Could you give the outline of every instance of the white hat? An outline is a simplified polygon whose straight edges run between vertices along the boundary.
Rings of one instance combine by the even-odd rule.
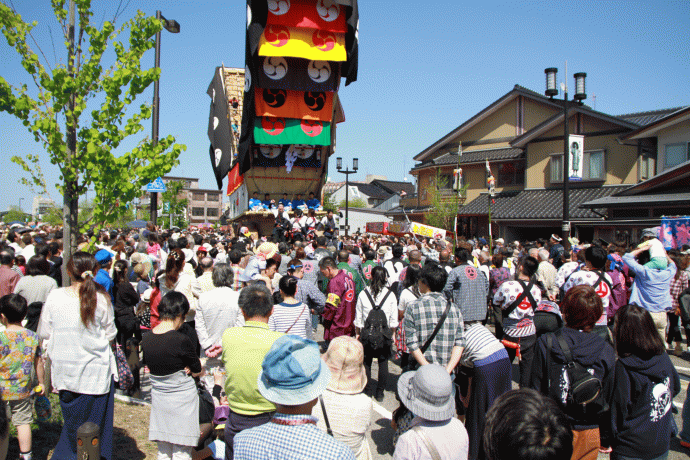
[[[499,238],[494,241],[497,243],[504,244],[504,240],[503,238]]]

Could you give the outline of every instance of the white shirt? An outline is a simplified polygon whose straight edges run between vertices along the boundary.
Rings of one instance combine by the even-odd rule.
[[[116,363],[109,342],[114,340],[117,332],[114,320],[114,312],[108,296],[98,293],[94,320],[87,328],[83,325],[80,314],[80,301],[77,292],[67,288],[59,288],[51,291],[43,307],[38,332],[39,338],[49,341],[46,350],[52,362],[52,383],[56,390],[67,390],[78,393],[94,395],[101,395],[109,393],[112,376],[118,376]]]
[[[223,332],[230,327],[237,326],[238,316],[242,316],[238,305],[239,293],[228,287],[217,287],[209,291],[201,294],[199,298],[199,303],[195,317],[195,328],[198,336],[199,342],[204,350],[214,345],[220,345]]]
[[[368,287],[360,293],[357,300],[355,317],[354,322],[355,327],[362,329],[369,314],[373,310],[373,306],[365,292],[369,292],[377,306],[382,301],[389,289],[383,288],[376,298],[371,291],[371,287]],[[381,308],[387,318],[389,328],[396,328],[398,325],[398,307],[396,297],[392,291]]]
[[[454,417],[447,421],[436,422],[423,419],[415,416],[410,425],[410,429],[401,436],[397,442],[393,457],[394,460],[432,460],[431,454],[428,449],[425,442],[413,428],[419,425],[437,450],[441,460],[467,460],[469,451],[469,438],[466,430],[461,421]]]
[[[503,318],[503,325],[505,333],[512,337],[523,337],[535,334],[536,330],[533,322],[534,308],[526,296],[520,304],[508,316]],[[523,289],[520,283],[515,280],[503,282],[496,292],[493,299],[493,303],[501,306],[502,311],[506,309],[522,294]],[[540,289],[537,285],[533,285],[530,292],[537,305],[541,300],[541,293]],[[522,281],[527,285],[530,283]]]
[[[405,288],[400,295],[399,303],[398,306],[398,310],[402,312],[406,311],[407,306],[412,303],[419,298],[409,289],[411,288]]]
[[[326,413],[335,439],[347,445],[353,452],[357,460],[371,460],[372,456],[366,434],[371,424],[371,417],[373,410],[372,399],[363,393],[353,394],[341,394],[327,389],[322,395],[326,409]],[[318,418],[317,426],[325,432],[326,426],[321,405],[316,403],[312,411],[312,415]]]

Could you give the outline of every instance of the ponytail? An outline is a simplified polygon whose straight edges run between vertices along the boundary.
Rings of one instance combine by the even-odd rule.
[[[67,264],[67,270],[73,280],[81,283],[79,288],[80,310],[80,316],[84,327],[88,328],[90,323],[94,322],[95,312],[97,305],[97,295],[99,291],[103,292],[103,288],[94,281],[94,273],[98,272],[98,264],[94,256],[88,253],[79,251],[74,254]]]

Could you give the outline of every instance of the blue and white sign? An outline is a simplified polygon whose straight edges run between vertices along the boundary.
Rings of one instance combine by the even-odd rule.
[[[155,193],[159,193],[166,192],[167,188],[163,181],[162,181],[161,177],[159,177],[147,185],[146,190],[148,192]]]

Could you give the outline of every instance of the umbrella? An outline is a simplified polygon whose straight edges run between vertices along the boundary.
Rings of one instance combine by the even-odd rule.
[[[132,228],[136,228],[140,229],[142,228],[146,228],[147,222],[147,221],[141,219],[137,219],[137,220],[132,221],[127,224],[127,227]]]

